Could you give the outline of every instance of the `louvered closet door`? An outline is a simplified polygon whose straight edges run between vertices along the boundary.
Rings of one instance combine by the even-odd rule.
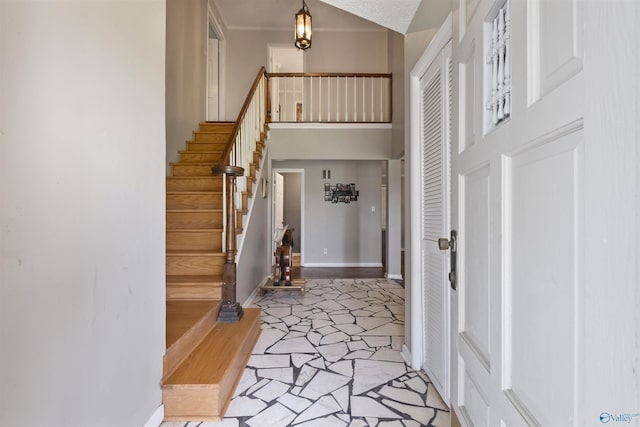
[[[449,232],[449,202],[448,129],[449,101],[448,92],[450,44],[437,57],[420,79],[422,122],[421,137],[422,147],[422,244],[421,251],[422,259],[421,272],[423,316],[423,342],[424,368],[443,398],[448,402],[449,388],[449,326],[448,253],[438,250],[438,238],[448,236]]]

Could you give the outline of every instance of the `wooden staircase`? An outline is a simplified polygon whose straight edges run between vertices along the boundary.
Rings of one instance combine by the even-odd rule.
[[[233,122],[200,123],[199,130],[193,133],[193,140],[187,142],[187,150],[180,152],[180,161],[171,164],[172,174],[166,180],[166,286],[167,312],[166,337],[167,348],[163,363],[163,379],[162,384],[165,421],[215,421],[221,419],[260,333],[260,309],[245,309],[243,318],[237,323],[218,324],[216,320],[221,306],[222,278],[225,256],[222,250],[223,230],[223,177],[213,177],[211,169],[220,159],[234,126]],[[255,178],[264,145],[264,134],[258,146],[247,187],[248,191],[242,196],[243,208],[237,214],[238,231],[242,229],[242,220]]]

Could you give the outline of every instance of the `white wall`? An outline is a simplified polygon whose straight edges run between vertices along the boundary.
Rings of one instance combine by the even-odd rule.
[[[381,195],[381,161],[301,160],[271,162],[273,168],[296,168],[305,170],[304,187],[304,256],[304,264],[308,266],[318,265],[335,266],[343,265],[364,266],[381,266],[381,255],[382,247],[380,207]],[[355,183],[359,194],[358,201],[348,204],[342,203],[334,204],[324,201],[324,183],[343,184]],[[331,179],[322,179],[322,169],[331,169]],[[327,247],[327,254],[322,253]]]
[[[186,141],[192,139],[192,131],[196,130],[200,121],[206,120],[206,82],[208,23],[208,15],[207,0],[166,0],[167,11],[166,30],[166,136],[167,175],[170,174],[169,162],[178,162],[179,156],[178,151],[186,149]]]
[[[99,426],[142,426],[161,403],[160,382],[165,341],[164,312],[164,213],[165,131],[164,127],[165,3],[160,0],[118,2],[108,1],[49,1],[0,2],[0,426],[66,426],[76,424]]]

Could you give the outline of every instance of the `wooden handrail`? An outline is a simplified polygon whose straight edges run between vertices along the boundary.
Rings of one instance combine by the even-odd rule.
[[[260,83],[261,77],[267,74],[264,66],[262,66],[259,71],[249,92],[241,109],[231,134],[224,151],[220,159],[220,164],[229,164],[229,157],[232,150],[242,122],[247,112],[252,99]]]
[[[329,73],[307,72],[302,73],[266,73],[267,78],[276,77],[364,77],[391,78],[393,73]]]

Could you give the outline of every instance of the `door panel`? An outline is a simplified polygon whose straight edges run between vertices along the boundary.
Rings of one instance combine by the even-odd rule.
[[[529,50],[531,56],[529,60],[530,76],[535,80],[534,85],[540,88],[539,96],[543,96],[571,78],[582,69],[582,12],[579,0],[562,0],[556,1],[533,0],[529,1],[528,17],[528,25],[530,29],[529,40]],[[536,96],[533,102],[540,97]]]
[[[489,270],[490,261],[489,234],[490,226],[489,222],[490,216],[490,170],[487,164],[479,169],[463,176],[460,184],[459,197],[461,208],[459,248],[460,256],[459,262],[464,266],[459,277],[459,310],[460,316],[458,322],[462,342],[474,352],[486,370],[490,370],[491,351],[490,340],[491,336]],[[475,255],[471,257],[463,255],[468,253]]]
[[[578,152],[582,138],[582,131],[548,140],[542,145],[507,158],[505,165],[506,189],[504,202],[506,226],[504,236],[505,255],[504,264],[509,273],[505,278],[506,312],[505,373],[507,394],[520,411],[542,425],[562,424],[570,426],[574,411],[573,397],[576,392],[573,368],[577,363],[574,345],[576,338],[576,254],[580,244],[576,229],[582,225],[577,204],[579,196],[576,177],[579,177]],[[563,244],[557,244],[559,237]]]

